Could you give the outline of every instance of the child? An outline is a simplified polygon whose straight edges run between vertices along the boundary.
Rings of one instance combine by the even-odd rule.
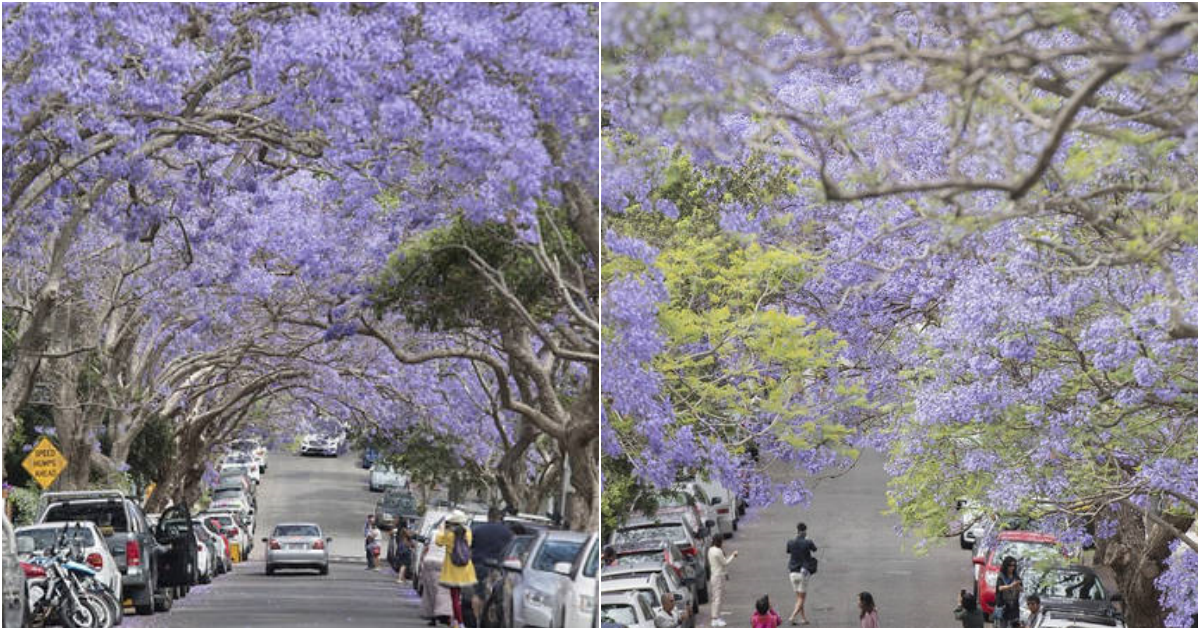
[[[772,609],[767,595],[764,595],[756,601],[756,611],[752,616],[752,628],[777,628],[781,622],[779,615]]]
[[[878,615],[872,595],[868,592],[862,592],[859,596],[860,620],[860,624],[862,628],[879,628]]]

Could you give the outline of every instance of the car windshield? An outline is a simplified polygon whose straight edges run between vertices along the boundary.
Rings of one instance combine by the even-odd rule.
[[[683,540],[687,538],[683,525],[679,523],[647,525],[620,530],[614,535],[613,543],[638,543],[653,540]]]
[[[41,552],[55,545],[64,527],[47,527],[20,531],[16,533],[16,542],[17,552],[23,554],[29,554]],[[67,541],[73,541],[77,535],[81,546],[88,547],[94,546],[96,542],[91,530],[83,527],[78,528],[67,526]]]
[[[384,499],[384,508],[394,511],[409,513],[416,511],[415,499],[411,496],[405,495],[387,495]]]
[[[1100,582],[1093,574],[1071,571],[1049,571],[1033,579],[1033,588],[1041,595],[1045,597],[1084,600],[1107,600],[1105,592]]]
[[[113,532],[127,532],[129,527],[123,503],[113,502],[64,503],[51,506],[41,520],[45,521],[93,521],[100,530],[102,535],[108,536]]]
[[[1008,540],[1010,541],[1001,541],[997,547],[993,557],[993,564],[999,565],[1005,557],[1011,556],[1020,561],[1024,560],[1035,561],[1046,559],[1056,555],[1054,545],[1050,543],[1044,543]]]
[[[235,499],[239,500],[243,498],[243,492],[239,489],[222,489],[214,492],[213,497],[214,500],[231,499]]]
[[[272,536],[278,537],[291,536],[320,537],[319,529],[313,525],[277,525]]]
[[[599,544],[594,545],[590,554],[583,568],[583,576],[592,578],[596,577],[599,565]]]
[[[626,627],[632,626],[638,623],[636,612],[632,606],[627,604],[606,604],[601,606],[601,622],[605,624],[611,624]]]
[[[554,565],[560,562],[573,563],[584,541],[568,540],[558,540],[548,539],[541,546],[533,562],[533,570],[550,572],[554,570]]]
[[[663,550],[647,550],[628,553],[618,553],[617,560],[617,566],[629,566],[651,562],[662,562],[664,558]]]
[[[693,505],[693,501],[691,495],[685,492],[677,490],[663,492],[658,498],[657,504],[661,507],[688,507]]]

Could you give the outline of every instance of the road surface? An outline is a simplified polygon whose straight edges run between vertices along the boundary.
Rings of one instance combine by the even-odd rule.
[[[185,599],[176,601],[173,611],[148,617],[127,616],[124,625],[130,627],[401,627],[424,626],[426,622],[418,616],[419,599],[408,583],[398,586],[390,569],[366,572],[361,531],[366,514],[373,512],[375,502],[381,495],[367,491],[367,471],[357,467],[358,458],[352,454],[334,458],[304,458],[284,452],[271,452],[268,473],[263,476],[258,500],[259,516],[256,545],[248,561],[235,566],[234,572],[218,578],[210,585],[195,586]],[[264,574],[264,538],[276,522],[309,521],[319,523],[332,538],[330,574],[322,577],[314,571],[289,571],[269,577]]]

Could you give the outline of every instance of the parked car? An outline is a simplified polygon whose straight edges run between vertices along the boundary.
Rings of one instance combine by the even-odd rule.
[[[694,578],[699,583],[697,587],[700,604],[707,603],[709,595],[708,590],[709,567],[707,561],[707,553],[709,546],[709,533],[706,528],[696,529],[691,521],[683,514],[665,514],[649,518],[644,517],[632,519],[614,533],[611,543],[618,546],[623,545],[643,544],[649,541],[668,541],[676,544],[688,562],[692,565]]]
[[[320,455],[337,457],[340,446],[340,441],[336,436],[332,436],[314,433],[309,433],[303,438],[300,449],[301,455]]]
[[[1021,607],[1023,624],[1028,625],[1028,610],[1024,603],[1024,598],[1035,593],[1045,607],[1051,607],[1063,612],[1072,611],[1085,615],[1115,618],[1123,617],[1115,604],[1122,601],[1121,596],[1106,589],[1101,578],[1092,568],[1080,565],[1066,565],[1040,570],[1033,566],[1022,569],[1023,590]]]
[[[651,609],[654,613],[660,608],[663,594],[671,592],[666,583],[664,573],[660,572],[655,574],[611,579],[604,577],[601,584],[601,595],[627,592],[637,595],[648,603],[652,602]],[[683,606],[682,595],[678,593],[673,593],[677,606]],[[695,616],[690,616],[685,627],[694,627]]]
[[[401,524],[409,526],[419,517],[416,501],[411,493],[401,490],[390,490],[376,503],[375,512],[375,523],[382,531],[389,531]]]
[[[708,497],[709,503],[715,512],[716,516],[716,521],[721,532],[729,539],[738,528],[739,515],[738,510],[738,498],[736,494],[715,481],[704,480],[697,476],[691,482],[701,489]]]
[[[20,560],[27,562],[32,556],[44,554],[46,550],[54,547],[65,532],[65,538],[70,544],[77,545],[84,562],[97,572],[96,580],[109,588],[120,602],[122,598],[122,582],[121,573],[101,533],[94,523],[89,521],[75,521],[71,522],[47,522],[17,528],[15,533],[17,554]],[[28,603],[31,607],[33,602]]]
[[[234,450],[227,453],[222,460],[222,465],[232,464],[245,466],[249,475],[255,483],[261,482],[261,476],[262,470],[259,460],[251,452],[238,451]]]
[[[1011,556],[1022,563],[1029,563],[1062,561],[1063,557],[1055,537],[1051,535],[1025,531],[1007,531],[998,534],[997,543],[984,558],[975,558],[974,563],[980,566],[975,586],[976,599],[985,615],[989,617],[994,612],[996,599],[996,585],[1001,563],[1005,557]]]
[[[700,521],[713,530],[713,534],[729,538],[733,536],[733,514],[729,507],[720,507],[720,498],[715,502],[702,485],[695,482],[684,482],[675,484],[674,488],[686,496],[690,497],[696,508]],[[723,514],[718,510],[724,510]]]
[[[1075,610],[1044,606],[1041,612],[1032,627],[1045,628],[1123,628],[1127,627],[1123,619],[1115,617],[1092,615]]]
[[[213,544],[216,551],[217,561],[217,573],[222,574],[231,571],[233,567],[231,549],[228,538],[201,517],[197,517],[193,519],[193,524],[201,529],[208,535],[209,539]]]
[[[17,555],[17,546],[12,525],[6,515],[3,519],[3,574],[2,578],[3,594],[3,627],[24,627],[27,608],[26,593],[25,575]]]
[[[244,467],[238,466],[223,469],[219,474],[215,485],[213,486],[214,490],[221,489],[240,489],[255,501],[257,497],[257,486]]]
[[[376,462],[370,470],[369,481],[369,490],[372,492],[380,492],[390,489],[398,489],[407,487],[409,481],[408,476],[401,471],[390,465],[380,462]]]
[[[694,563],[689,562],[675,542],[660,540],[651,540],[640,543],[613,545],[619,567],[646,562],[660,562],[665,567],[675,573],[678,581],[688,587],[692,594],[692,600],[700,605],[700,584],[696,577],[697,568]]]
[[[370,469],[380,457],[379,451],[372,447],[367,447],[363,450],[360,462],[360,464],[363,469]]]
[[[654,628],[654,611],[644,597],[634,592],[625,591],[623,592],[601,593],[600,598],[600,627],[605,628],[625,627],[632,628]]]
[[[523,558],[504,558],[499,567],[505,571],[504,596],[508,627],[560,627],[567,602],[559,601],[560,583],[566,579],[590,539],[590,535],[583,532],[546,530],[539,533]]]
[[[257,485],[260,481],[261,477],[261,473],[256,463],[251,458],[247,461],[235,461],[223,460],[218,470],[219,475],[223,475],[231,471],[235,474],[239,473],[243,474],[249,478],[253,484]]]
[[[567,572],[562,574],[567,578],[559,581],[559,588],[557,596],[561,609],[555,620],[555,627],[595,627],[596,604],[599,593],[599,553],[600,549],[599,536],[593,533]],[[561,573],[561,567],[556,566],[556,571]]]
[[[231,544],[238,544],[242,558],[246,557],[252,552],[253,546],[252,530],[241,513],[225,511],[223,512],[206,512],[200,516],[211,528],[226,536]]]
[[[270,537],[261,540],[269,545],[266,552],[265,569],[266,575],[271,575],[278,569],[315,568],[322,575],[328,575],[329,555],[327,545],[333,538],[323,536],[321,528],[316,523],[286,523],[276,525]]]
[[[267,450],[260,441],[254,438],[243,438],[229,443],[229,449],[248,453],[254,457],[256,462],[259,466],[262,473],[267,472]]]
[[[508,578],[506,569],[515,569],[527,559],[528,553],[537,538],[537,534],[516,534],[501,552],[499,560],[487,562],[487,566],[492,569],[489,575],[489,582],[486,587],[487,597],[483,609],[483,618],[487,627],[511,627],[512,612],[511,599],[512,581]]]
[[[960,545],[962,549],[972,549],[978,541],[982,539],[986,533],[991,520],[986,513],[982,505],[975,501],[961,500],[957,502]]]
[[[173,590],[190,586],[194,578],[194,540],[181,540],[173,527],[163,523],[174,523],[188,514],[186,506],[174,506],[163,513],[165,521],[152,530],[140,505],[117,490],[50,492],[42,495],[45,506],[38,518],[38,523],[90,521],[96,524],[122,574],[122,590],[125,597],[131,599],[138,614],[146,615],[169,610],[173,604]]]
[[[694,614],[699,612],[699,601],[694,596],[692,588],[681,581],[674,571],[661,562],[646,562],[638,564],[627,564],[614,567],[606,567],[601,574],[604,581],[662,574],[668,591],[674,594],[680,594],[682,598],[676,598],[681,607],[691,609]]]
[[[208,531],[204,526],[193,519],[192,525],[194,534],[198,543],[198,564],[199,582],[206,584],[211,582],[217,576],[225,572],[226,568],[224,558],[226,551],[225,542],[218,536]]]

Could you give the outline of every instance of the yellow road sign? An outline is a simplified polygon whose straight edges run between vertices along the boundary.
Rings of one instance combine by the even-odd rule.
[[[22,465],[38,483],[44,489],[48,488],[55,480],[66,466],[68,462],[52,443],[44,435],[37,444],[23,461]]]

